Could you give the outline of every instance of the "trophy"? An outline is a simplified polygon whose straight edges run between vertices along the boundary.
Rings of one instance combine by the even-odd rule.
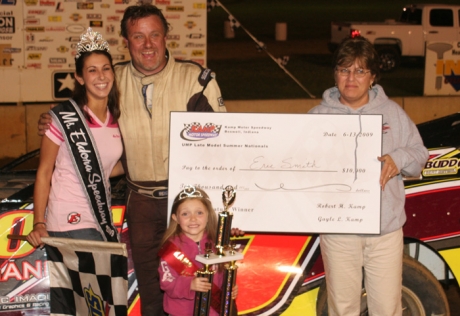
[[[209,314],[209,310],[211,305],[211,290],[206,292],[196,292],[195,297],[194,312],[194,316],[206,316]],[[204,264],[204,268],[197,271],[196,274],[197,277],[205,277],[213,285],[213,281],[214,271],[210,269],[210,264],[205,262]],[[211,244],[206,243],[206,253],[203,258],[209,258],[211,253],[212,253]]]
[[[225,246],[229,245],[231,232],[231,225],[233,217],[233,213],[228,211],[228,208],[234,203],[236,196],[236,192],[232,186],[226,186],[222,193],[222,198],[224,207],[224,211],[218,213],[218,223],[217,230],[216,245],[217,253],[220,257],[224,255],[224,250]]]
[[[212,282],[214,271],[210,270],[210,265],[224,263],[224,275],[220,298],[220,307],[217,311],[222,316],[227,316],[232,314],[234,306],[232,295],[232,291],[236,283],[236,278],[237,268],[236,261],[243,259],[243,255],[235,250],[235,244],[230,244],[231,228],[233,214],[227,210],[234,203],[236,196],[236,192],[232,186],[226,186],[222,194],[224,211],[218,213],[218,220],[216,242],[216,254],[212,253],[212,250],[207,248],[205,255],[197,255],[196,260],[204,264],[204,268],[197,271],[197,276],[202,277],[207,277]],[[197,292],[195,296],[194,316],[205,316],[209,315],[211,300],[216,300],[212,295],[212,290],[205,293]]]

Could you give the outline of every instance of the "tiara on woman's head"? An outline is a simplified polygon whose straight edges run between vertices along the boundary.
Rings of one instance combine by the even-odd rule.
[[[87,31],[80,36],[80,41],[77,45],[77,53],[75,57],[77,60],[81,55],[82,53],[87,52],[91,52],[96,50],[100,50],[104,51],[109,52],[109,46],[107,41],[103,39],[101,34],[97,32],[93,31],[91,27],[88,27]]]
[[[188,198],[205,198],[200,191],[195,188],[194,186],[187,185],[183,188],[185,189],[179,193],[177,201]]]

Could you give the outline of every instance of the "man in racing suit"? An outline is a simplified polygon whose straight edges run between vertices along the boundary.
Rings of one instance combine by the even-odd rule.
[[[119,122],[125,148],[124,166],[129,184],[127,203],[127,218],[129,229],[132,255],[140,292],[142,315],[159,315],[162,311],[162,295],[160,291],[158,276],[159,259],[157,255],[162,237],[166,228],[167,218],[167,191],[169,143],[169,120],[171,111],[225,111],[219,88],[210,71],[194,63],[177,61],[171,56],[166,48],[167,25],[161,12],[154,5],[128,6],[121,23],[122,34],[130,52],[132,60],[115,66],[116,74],[121,93],[121,116]]]

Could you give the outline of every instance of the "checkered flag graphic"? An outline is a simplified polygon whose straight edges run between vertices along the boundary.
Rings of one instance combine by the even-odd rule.
[[[200,127],[201,124],[197,122],[194,122],[190,124],[184,124],[184,130],[187,132],[191,131],[194,126],[195,128],[195,129],[199,127]]]
[[[128,283],[127,278],[127,255],[126,244],[121,243],[103,242],[62,238],[42,237],[46,249],[50,280],[50,315],[88,315],[127,316]]]

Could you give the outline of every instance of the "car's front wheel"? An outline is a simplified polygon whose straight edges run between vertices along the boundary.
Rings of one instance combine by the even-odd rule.
[[[419,262],[404,254],[403,263],[403,281],[402,298],[403,316],[429,316],[433,315],[446,316],[450,316],[448,301],[441,285],[431,272]],[[327,297],[326,282],[324,281],[320,287],[317,302],[317,315],[324,316],[328,316],[327,305]],[[369,315],[367,307],[366,293],[363,288],[361,303],[361,316]]]

